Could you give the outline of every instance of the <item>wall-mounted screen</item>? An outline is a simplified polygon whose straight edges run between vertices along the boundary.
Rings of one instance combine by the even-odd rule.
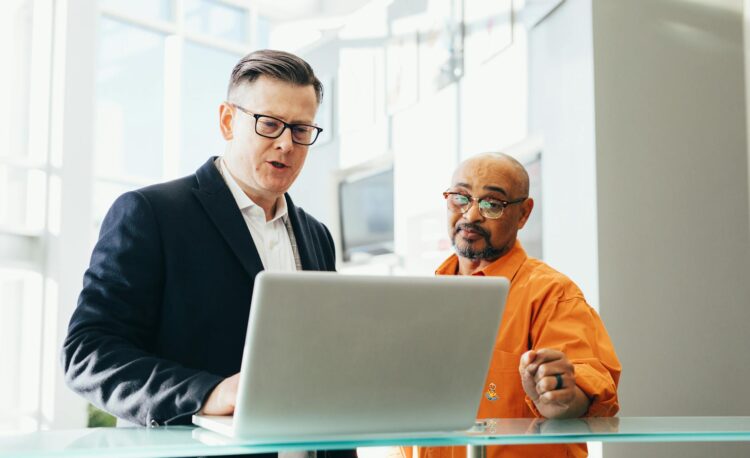
[[[344,261],[349,261],[358,253],[374,255],[392,253],[394,249],[394,192],[393,169],[391,169],[370,174],[352,176],[343,180],[339,184],[339,208],[342,250]]]

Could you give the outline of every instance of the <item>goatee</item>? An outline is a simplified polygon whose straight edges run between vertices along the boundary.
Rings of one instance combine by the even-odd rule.
[[[457,226],[451,239],[452,244],[458,256],[472,260],[494,260],[500,257],[503,254],[504,248],[497,248],[492,246],[489,233],[479,226],[475,224],[468,223]],[[463,229],[468,229],[480,235],[485,240],[485,247],[480,250],[475,250],[468,245],[461,247],[456,244],[456,234]]]

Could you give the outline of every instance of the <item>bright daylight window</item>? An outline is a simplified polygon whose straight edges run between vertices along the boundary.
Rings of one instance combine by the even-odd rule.
[[[96,238],[99,226],[113,200],[125,191],[144,185],[179,177],[194,172],[209,156],[223,153],[223,142],[218,129],[218,105],[224,99],[231,69],[238,59],[252,49],[265,45],[268,26],[246,6],[249,2],[231,0],[100,0],[99,47],[97,52],[95,172],[92,238]]]
[[[0,4],[0,58],[6,65],[0,75],[0,365],[7,376],[0,377],[0,429],[35,429],[39,423],[41,379],[40,375],[43,340],[43,253],[48,181],[46,115],[49,104],[49,70],[51,62],[50,15],[32,0],[14,0]]]
[[[0,75],[0,366],[8,376],[0,378],[0,430],[31,430],[49,428],[52,421],[45,415],[61,387],[47,385],[63,383],[47,375],[58,370],[59,300],[70,302],[67,297],[57,297],[62,287],[54,276],[49,259],[56,259],[60,240],[59,194],[67,179],[85,183],[93,205],[74,216],[90,223],[90,231],[65,236],[65,243],[76,237],[88,247],[95,241],[101,221],[115,198],[127,190],[193,173],[209,156],[223,154],[223,142],[218,127],[218,106],[224,99],[231,68],[242,55],[267,44],[269,24],[251,9],[249,0],[97,0],[98,14],[91,36],[97,36],[93,96],[93,166],[90,171],[73,175],[62,173],[55,148],[54,99],[56,74],[52,69],[59,50],[54,45],[55,17],[63,2],[44,0],[10,0],[0,2],[0,59],[8,64]],[[80,288],[81,277],[76,275],[76,283],[65,288]]]

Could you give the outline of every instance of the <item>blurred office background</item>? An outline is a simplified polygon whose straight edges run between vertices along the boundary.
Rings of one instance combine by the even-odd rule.
[[[452,169],[463,159],[485,151],[504,151],[516,156],[530,170],[537,207],[521,237],[528,251],[573,278],[603,317],[622,360],[621,416],[746,415],[750,410],[747,324],[750,320],[750,206],[745,25],[750,12],[742,0],[6,0],[0,4],[0,307],[0,431],[86,427],[87,404],[67,390],[62,381],[57,355],[101,221],[113,199],[127,190],[189,174],[224,148],[218,127],[218,112],[234,62],[250,50],[269,47],[296,52],[309,61],[326,87],[317,122],[325,129],[291,192],[295,202],[327,224],[336,238],[341,273],[428,274],[451,252],[441,192],[449,186]],[[604,446],[605,456],[746,456],[747,445],[652,445]]]

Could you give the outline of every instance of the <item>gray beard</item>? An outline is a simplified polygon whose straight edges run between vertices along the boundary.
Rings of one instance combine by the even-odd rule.
[[[489,237],[484,236],[485,242],[485,248],[481,250],[473,250],[470,246],[462,247],[457,246],[455,242],[455,234],[452,239],[452,244],[457,255],[461,257],[476,261],[477,260],[494,260],[500,257],[505,250],[502,248],[493,247],[490,243]]]
[[[500,257],[503,251],[504,250],[488,246],[481,250],[474,250],[469,247],[461,248],[454,244],[454,248],[458,256],[472,260],[494,260]]]

